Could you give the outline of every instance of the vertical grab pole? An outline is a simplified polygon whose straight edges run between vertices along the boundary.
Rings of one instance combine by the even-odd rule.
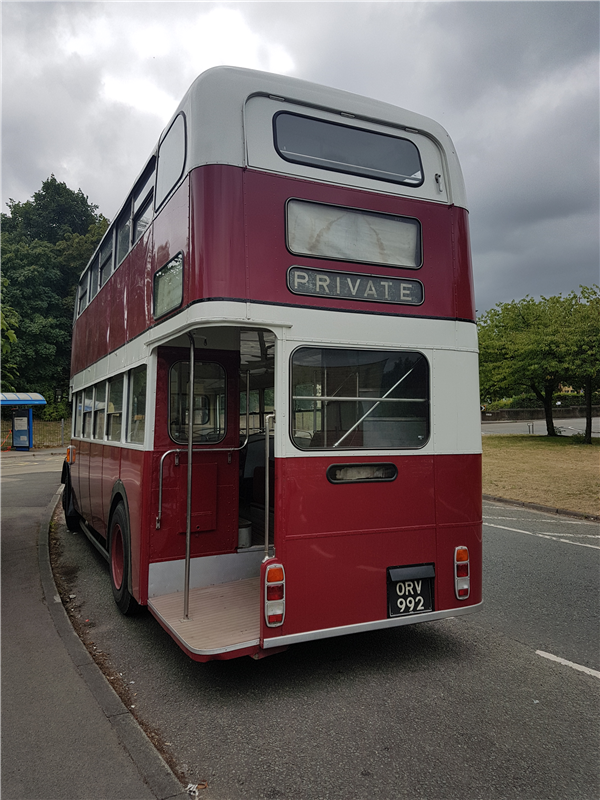
[[[189,620],[189,593],[190,571],[191,536],[191,515],[192,481],[193,435],[194,399],[195,363],[195,345],[193,334],[189,332],[190,349],[189,384],[188,407],[188,456],[187,479],[187,501],[186,524],[186,546],[184,592],[184,619]]]
[[[269,473],[270,439],[269,434],[271,421],[275,422],[275,413],[265,416],[265,553],[264,557],[266,560],[269,556],[269,505],[270,501],[269,490]]]

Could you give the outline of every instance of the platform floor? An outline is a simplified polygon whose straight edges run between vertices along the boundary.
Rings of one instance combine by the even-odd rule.
[[[196,652],[221,651],[240,645],[257,644],[260,637],[260,579],[256,577],[204,588],[191,589],[189,596],[189,620],[184,620],[184,600],[183,591],[151,598],[148,603],[154,613],[181,639],[188,648]]]

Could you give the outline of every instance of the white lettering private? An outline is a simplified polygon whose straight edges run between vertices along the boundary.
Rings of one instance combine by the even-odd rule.
[[[316,292],[320,292],[322,287],[325,292],[329,294],[329,285],[330,281],[329,277],[322,275],[316,275]]]

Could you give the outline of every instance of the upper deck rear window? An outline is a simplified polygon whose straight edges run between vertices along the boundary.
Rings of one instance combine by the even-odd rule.
[[[419,152],[415,144],[407,139],[291,113],[281,112],[274,117],[275,146],[280,156],[288,161],[404,185],[417,186],[422,185],[424,178]]]

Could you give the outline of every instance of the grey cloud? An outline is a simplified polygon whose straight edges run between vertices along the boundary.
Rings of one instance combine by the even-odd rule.
[[[250,29],[262,38],[262,60],[267,63],[267,44],[278,43],[293,57],[296,76],[380,99],[431,116],[445,126],[455,142],[463,164],[469,199],[477,302],[480,312],[499,301],[563,292],[598,281],[598,4],[585,2],[321,3],[247,3],[231,4],[151,2],[145,3],[5,3],[3,7],[4,73],[3,118],[3,198],[27,199],[51,172],[75,188],[81,187],[108,217],[114,215],[167,119],[106,98],[102,88],[107,75],[145,77],[176,103],[195,76],[193,59],[177,40],[177,24],[191,30],[211,9],[224,8],[242,13]],[[165,34],[143,59],[128,45],[128,35],[152,25]],[[68,55],[63,46],[68,37],[104,30],[89,52]]]

